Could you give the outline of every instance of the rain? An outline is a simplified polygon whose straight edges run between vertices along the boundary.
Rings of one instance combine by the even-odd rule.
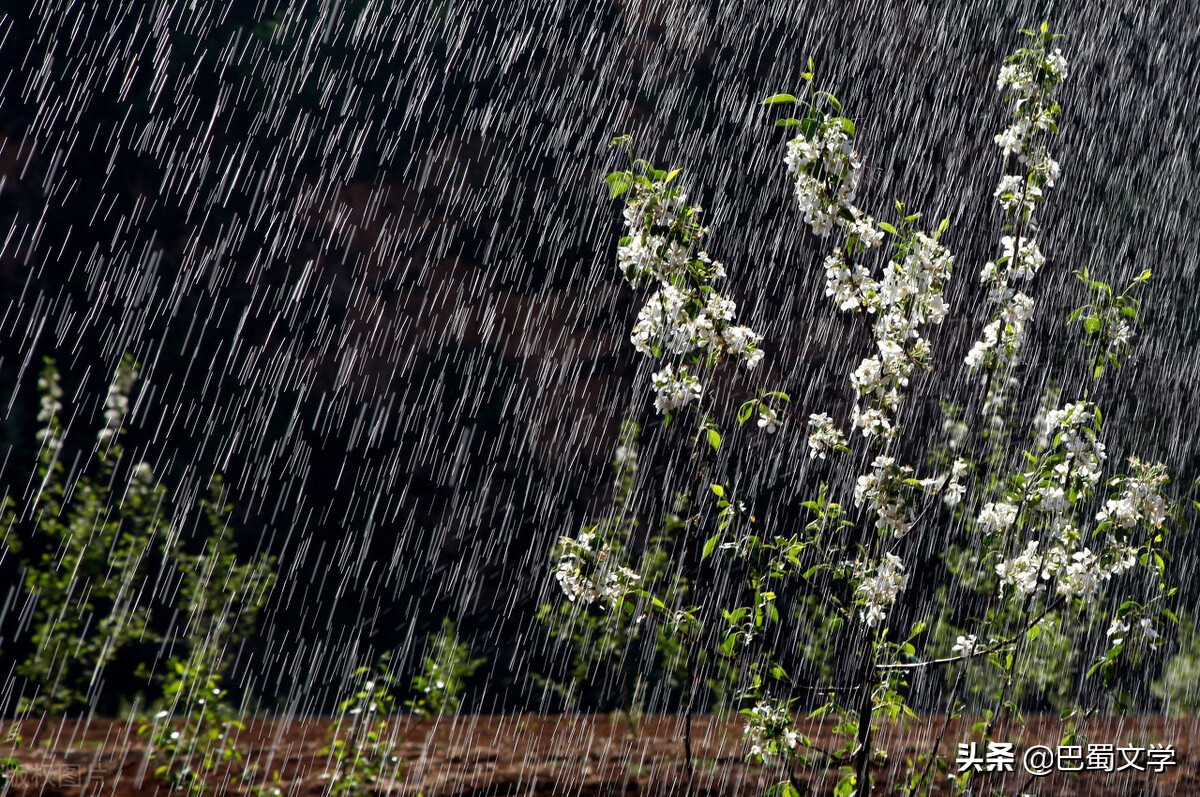
[[[0,793],[24,794],[688,794],[891,793],[916,772],[966,794],[959,744],[1015,743],[1015,772],[981,774],[1002,793],[1065,793],[1063,774],[1027,786],[1020,755],[1032,745],[1139,745],[1141,766],[1078,774],[1097,795],[1198,788],[1185,715],[1200,706],[1193,501],[1200,476],[1197,233],[1200,7],[1152,2],[802,2],[249,0],[124,3],[34,0],[0,3]],[[834,94],[862,164],[855,204],[877,220],[934,233],[953,256],[945,322],[924,327],[932,363],[905,379],[896,442],[877,449],[851,422],[859,397],[849,377],[876,348],[875,312],[841,312],[826,290],[826,265],[841,232],[821,238],[805,220],[785,159],[812,68],[812,87]],[[1169,476],[1161,584],[1153,560],[1106,568],[1130,598],[1050,602],[1061,579],[1033,569],[1048,610],[1031,623],[990,614],[1024,640],[974,637],[969,621],[994,610],[987,589],[962,575],[974,566],[1000,595],[1027,539],[1003,545],[1008,525],[1031,538],[1058,526],[979,511],[1004,499],[1035,440],[1048,411],[1078,400],[1103,409],[1104,481],[1078,505],[1091,530],[1102,513],[1120,528],[1108,480],[1137,457]],[[608,173],[646,171],[680,169],[671,182],[700,213],[706,252],[728,272],[716,285],[760,340],[761,364],[704,364],[703,412],[655,408],[660,354],[638,352],[630,335],[656,285],[626,281],[618,265],[629,193],[611,197]],[[1042,269],[1023,286],[1035,303],[1001,411],[964,360],[994,314],[980,271],[1000,257],[1005,216],[995,190],[1009,163],[995,140],[1014,110],[996,84],[1001,64],[1045,19],[1068,63],[1056,135],[1046,138],[1062,172],[1036,209]],[[882,452],[912,469],[915,531],[878,537],[903,557],[885,618],[866,620],[862,597],[890,578],[856,485]],[[1086,326],[1070,313],[1136,281],[1133,336],[1097,379]],[[747,591],[755,566],[746,546],[810,534],[821,495],[844,510],[794,562],[833,564]],[[942,502],[958,422],[993,441],[964,484],[970,515]],[[871,732],[858,719],[859,674],[907,639],[894,653],[902,680],[880,680]],[[810,415],[825,413],[847,434],[852,453],[812,456]],[[1155,751],[1172,744],[1180,760],[1153,772]],[[1000,559],[978,560],[990,521]],[[765,619],[738,637],[739,623],[769,604]],[[757,735],[752,726],[781,705],[778,724]],[[882,717],[893,698],[915,717]],[[937,746],[949,773],[919,757]],[[970,658],[994,642],[997,665]],[[864,260],[881,279],[887,254]],[[782,92],[802,101],[762,104]]]

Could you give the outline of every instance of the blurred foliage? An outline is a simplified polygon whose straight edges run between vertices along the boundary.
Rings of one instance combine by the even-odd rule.
[[[459,639],[456,624],[449,618],[444,618],[441,629],[428,638],[427,652],[422,661],[422,671],[412,680],[412,688],[417,696],[404,704],[415,714],[423,717],[432,717],[456,712],[460,706],[465,683],[486,662],[486,658],[471,658],[469,647]]]
[[[334,795],[375,794],[386,777],[397,777],[401,763],[395,751],[401,742],[394,729],[389,729],[389,722],[394,710],[394,680],[389,667],[389,659],[385,654],[374,668],[360,667],[355,671],[354,678],[357,685],[353,694],[341,702],[326,753],[330,758],[332,771],[327,774],[330,784],[330,793]]]
[[[687,671],[686,651],[675,631],[666,624],[650,622],[632,603],[620,611],[607,611],[597,605],[562,600],[540,605],[536,616],[563,655],[565,673],[557,678],[534,673],[535,682],[559,696],[568,708],[620,709],[634,726],[645,707],[651,685],[664,685],[675,692],[683,686]],[[609,543],[612,555],[622,562],[640,552],[639,571],[648,589],[667,592],[684,602],[691,587],[686,578],[675,570],[673,555],[678,536],[686,525],[687,498],[678,494],[672,507],[664,515],[658,529],[639,545],[638,535],[642,525],[633,502],[634,482],[638,469],[639,424],[627,419],[621,426],[612,463],[613,475],[612,502],[606,517],[588,526],[587,530]],[[727,680],[720,678],[714,680],[716,703],[723,703]],[[550,555],[558,560],[557,548]]]
[[[263,555],[241,562],[229,537],[229,507],[221,477],[213,477],[210,494],[195,511],[173,505],[168,490],[147,462],[127,463],[120,441],[139,365],[127,354],[116,370],[106,402],[104,423],[91,450],[70,450],[61,418],[63,393],[55,363],[46,360],[39,382],[41,397],[37,482],[25,497],[8,496],[0,518],[5,547],[18,559],[30,616],[29,631],[17,632],[26,652],[16,670],[26,683],[19,710],[61,712],[96,708],[107,669],[117,662],[153,695],[154,663],[166,651],[169,661],[162,698],[187,701],[216,687],[230,668],[235,650],[251,632],[274,581],[274,561]]]
[[[1167,660],[1160,677],[1153,681],[1150,692],[1162,702],[1163,711],[1171,715],[1194,714],[1200,711],[1200,636],[1197,632],[1194,621],[1194,614],[1181,612],[1176,650]]]
[[[181,662],[175,661],[164,694],[164,701],[170,704],[171,710],[163,709],[139,726],[137,734],[148,739],[154,764],[154,775],[174,789],[196,797],[211,793],[210,781],[229,774],[221,770],[239,766],[245,758],[237,745],[237,733],[245,729],[236,712],[226,701],[227,693],[220,685],[220,676],[211,672],[202,678]],[[181,715],[181,721],[172,721],[174,715]]]

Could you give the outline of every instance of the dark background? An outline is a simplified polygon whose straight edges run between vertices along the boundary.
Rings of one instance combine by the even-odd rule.
[[[956,353],[941,381],[916,386],[916,407],[934,407],[939,383],[970,394],[956,364],[985,319],[975,277],[996,246],[999,216],[991,197],[1002,164],[992,139],[1006,118],[994,83],[1000,57],[1018,46],[1017,28],[1049,19],[1071,63],[1058,153],[1064,176],[1046,205],[1042,243],[1050,264],[1035,286],[1039,314],[1026,371],[1033,399],[1051,370],[1079,376],[1078,333],[1062,320],[1087,294],[1070,273],[1085,265],[1115,283],[1155,270],[1135,359],[1102,393],[1114,458],[1131,450],[1168,463],[1182,492],[1196,472],[1196,67],[1200,22],[1189,3],[926,3],[366,2],[47,2],[0,4],[0,492],[19,498],[33,490],[38,368],[47,355],[63,370],[69,445],[86,455],[100,425],[107,380],[124,351],[144,364],[126,435],[130,460],[147,459],[173,488],[181,518],[214,469],[231,485],[243,550],[277,554],[281,578],[255,638],[237,655],[236,687],[266,705],[291,710],[329,709],[348,671],[388,649],[409,669],[443,616],[457,617],[474,650],[491,659],[468,701],[477,710],[538,707],[542,697],[525,675],[551,667],[532,611],[555,590],[548,568],[550,543],[606,507],[610,456],[622,417],[648,424],[648,462],[661,456],[644,366],[626,341],[638,301],[614,269],[620,215],[599,178],[618,161],[606,142],[624,132],[657,164],[682,166],[689,191],[709,209],[713,253],[728,265],[741,318],[766,334],[769,362],[757,379],[792,393],[795,413],[845,412],[845,376],[867,349],[821,297],[823,246],[800,228],[782,164],[782,138],[760,98],[798,87],[807,56],[856,121],[869,172],[860,204],[884,219],[894,196],[933,219],[948,215],[958,270],[950,298],[962,321],[945,325],[934,342]],[[787,506],[810,493],[821,471],[808,463],[800,420],[770,442],[747,444],[764,489],[755,509],[783,525]],[[642,482],[649,514],[671,490],[660,468]],[[0,562],[0,587],[10,606],[19,580],[11,557]]]

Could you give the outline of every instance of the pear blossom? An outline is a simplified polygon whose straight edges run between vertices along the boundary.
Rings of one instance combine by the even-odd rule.
[[[960,653],[968,655],[973,654],[977,646],[977,637],[973,634],[961,635],[957,636],[955,644],[951,649],[951,653]]]
[[[796,731],[793,717],[786,704],[768,700],[759,700],[755,706],[742,712],[745,722],[742,740],[748,744],[748,755],[761,760],[786,755],[790,752],[796,750],[801,740],[800,734]]]
[[[652,375],[652,384],[656,392],[655,407],[660,413],[673,411],[700,400],[701,388],[698,379],[688,371],[686,366],[680,366],[677,372],[671,365],[667,365]]]
[[[846,448],[846,439],[844,434],[834,426],[831,417],[824,413],[813,413],[809,419],[809,426],[813,429],[808,438],[810,458],[826,459],[826,453],[830,450],[842,450]]]
[[[641,577],[630,568],[616,562],[615,553],[611,547],[598,541],[594,532],[584,530],[576,538],[560,537],[559,544],[561,552],[553,574],[569,601],[613,603],[635,588]]]
[[[899,557],[891,553],[884,553],[877,567],[871,570],[861,564],[856,567],[859,581],[856,593],[862,604],[862,619],[870,627],[876,627],[886,619],[887,611],[907,585],[908,576],[904,572],[904,564]]]
[[[1160,489],[1166,481],[1165,470],[1161,464],[1153,466],[1148,465],[1135,458],[1131,458],[1130,462],[1134,470],[1134,475],[1115,478],[1109,483],[1120,490],[1114,497],[1107,500],[1103,509],[1095,518],[1101,522],[1109,522],[1121,529],[1131,529],[1142,523],[1158,528],[1165,522],[1168,504]]]
[[[982,509],[977,519],[978,524],[982,527],[990,530],[1003,532],[1012,526],[1017,517],[1017,506],[1004,502],[989,502]]]

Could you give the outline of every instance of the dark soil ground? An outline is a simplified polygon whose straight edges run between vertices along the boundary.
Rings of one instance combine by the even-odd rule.
[[[643,721],[635,732],[620,716],[465,716],[437,721],[397,717],[383,737],[394,740],[398,761],[375,786],[356,792],[434,797],[500,795],[683,795],[686,791],[679,717],[660,717]],[[973,794],[984,795],[999,787],[1006,794],[1136,797],[1200,794],[1200,744],[1194,743],[1200,726],[1194,719],[1167,720],[1151,717],[1094,719],[1087,721],[1081,742],[1135,748],[1172,744],[1176,763],[1159,772],[1139,771],[1116,754],[1122,772],[1089,771],[1032,778],[1021,768],[1022,751],[1037,743],[1057,747],[1063,730],[1057,718],[1032,717],[1023,728],[1003,729],[995,736],[1015,744],[1016,771],[1007,775],[985,774],[975,777]],[[153,771],[163,762],[152,757],[134,722],[96,719],[26,722],[17,729],[22,741],[14,756],[23,764],[0,795],[168,795],[172,787]],[[244,759],[219,767],[206,777],[208,794],[264,795],[276,787],[284,795],[328,794],[334,763],[326,748],[334,725],[328,721],[263,721],[252,721],[232,740]],[[701,717],[693,720],[694,790],[695,795],[762,795],[780,772],[745,762],[740,721]],[[889,752],[873,769],[878,794],[894,794],[906,776],[907,760],[929,748],[941,727],[940,719],[907,728],[887,728],[878,736],[876,744]],[[832,794],[838,775],[836,769],[796,772],[802,794]],[[970,737],[969,722],[951,723],[941,747],[953,766],[958,744]],[[821,747],[834,748],[841,742],[830,737],[829,726],[815,722],[802,729]],[[1132,756],[1138,766],[1147,760]]]

